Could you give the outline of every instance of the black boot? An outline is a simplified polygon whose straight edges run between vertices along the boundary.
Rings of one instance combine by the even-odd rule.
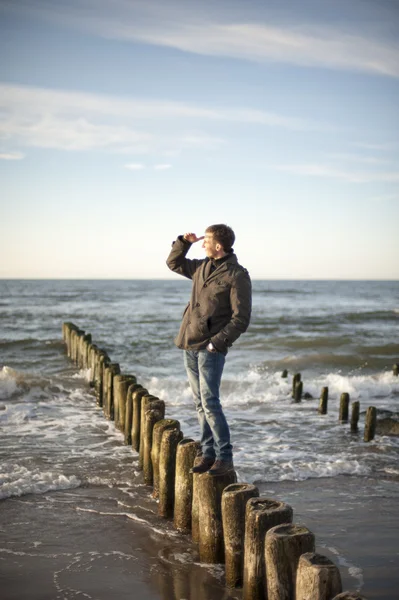
[[[213,464],[211,468],[208,470],[208,474],[213,476],[222,475],[223,475],[235,469],[234,468],[233,462],[230,458],[230,460],[223,460],[217,459]]]
[[[215,462],[214,458],[211,458],[202,456],[199,460],[198,458],[194,461],[196,462],[195,466],[192,467],[191,472],[192,473],[204,473],[208,471],[214,463]]]

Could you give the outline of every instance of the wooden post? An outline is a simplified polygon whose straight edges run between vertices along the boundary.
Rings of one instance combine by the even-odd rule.
[[[295,373],[292,380],[292,398],[295,398],[295,387],[297,382],[301,381],[301,374],[299,373]]]
[[[262,497],[249,499],[246,506],[245,525],[244,553],[243,592],[243,600],[265,600],[267,592],[265,561],[265,537],[268,530],[277,525],[284,523],[292,523],[293,511],[290,505],[283,502],[268,498]]]
[[[95,354],[95,376],[94,387],[96,395],[97,401],[97,405],[102,406],[102,392],[104,383],[103,376],[103,367],[105,361],[110,362],[109,358],[107,353],[103,350],[98,349]]]
[[[114,381],[114,414],[115,426],[124,433],[125,425],[125,411],[127,392],[128,389],[131,384],[137,383],[136,377],[132,375],[121,375],[123,374],[115,376]]]
[[[88,364],[90,371],[89,382],[91,387],[94,387],[95,383],[95,361],[96,351],[99,349],[97,345],[93,343],[89,345],[88,350]]]
[[[267,586],[268,600],[292,600],[295,596],[296,578],[298,565],[300,556],[307,552],[314,552],[315,548],[315,536],[306,527],[294,524],[283,524],[272,528],[266,533],[265,550],[265,556],[267,580]]]
[[[199,504],[199,548],[200,562],[209,564],[224,563],[224,548],[223,529],[221,501],[223,490],[229,485],[236,482],[236,474],[233,468],[225,474],[217,476],[209,475],[207,472],[200,474],[197,480]]]
[[[245,483],[235,483],[226,487],[222,494],[222,520],[224,536],[226,585],[233,588],[241,586],[243,578],[244,550],[245,520],[246,505],[249,498],[259,497],[259,491],[257,487],[253,485]]]
[[[364,441],[369,442],[373,440],[375,435],[376,424],[377,416],[377,411],[375,407],[371,406],[367,408],[365,425],[364,436]]]
[[[184,533],[191,531],[192,511],[193,485],[193,474],[190,472],[197,454],[201,447],[200,443],[189,438],[184,438],[179,443],[177,447],[175,479],[174,526],[177,530]],[[154,494],[155,492],[155,482],[154,484]]]
[[[98,385],[97,402],[98,406],[103,407],[104,403],[104,390],[106,389],[105,374],[105,367],[110,364],[110,359],[108,355],[104,350],[100,354],[98,361],[98,367],[99,371],[98,376]]]
[[[149,395],[149,393],[144,387],[142,390],[138,390],[133,392],[132,397],[133,408],[132,427],[131,433],[132,439],[132,447],[135,451],[139,452],[140,445],[141,423],[141,408],[142,398]]]
[[[159,516],[166,518],[173,517],[175,480],[175,471],[177,446],[183,437],[183,433],[176,429],[169,429],[163,432],[161,443],[161,447],[159,465]]]
[[[143,390],[143,388],[140,384],[132,383],[128,388],[126,398],[125,416],[124,439],[124,443],[127,445],[132,445],[132,433],[133,411],[133,398],[132,396],[134,392],[139,390]]]
[[[340,399],[339,421],[342,423],[346,423],[348,422],[349,412],[349,403],[350,397],[348,393],[342,393]]]
[[[358,431],[358,423],[360,411],[360,401],[356,401],[352,403],[351,422],[351,432],[353,433],[357,433]]]
[[[327,414],[328,399],[328,395],[329,391],[327,386],[322,388],[321,393],[319,407],[318,412],[321,414]]]
[[[198,486],[198,478],[201,474],[195,473],[193,475],[193,492],[192,505],[191,526],[191,530],[192,540],[195,544],[199,542],[199,509]]]
[[[154,425],[159,421],[164,418],[165,412],[165,404],[163,400],[157,400],[150,403],[145,410],[144,427],[144,440],[143,463],[144,482],[148,485],[153,485],[153,466],[151,458],[153,431]]]
[[[82,343],[82,367],[86,369],[88,368],[88,348],[92,341],[92,338],[91,334],[86,334],[83,336]]]
[[[141,408],[140,423],[140,442],[139,451],[138,470],[143,470],[144,462],[144,456],[145,422],[145,413],[146,409],[152,401],[158,400],[158,398],[149,394],[142,396]]]
[[[114,377],[120,374],[120,367],[118,363],[110,363],[108,367],[107,388],[107,401],[108,417],[110,420],[114,420]]]
[[[284,369],[281,376],[283,378],[287,378],[288,376],[288,370],[286,369]]]
[[[399,364],[395,363],[393,366],[393,375],[395,376],[399,376]]]
[[[351,592],[345,591],[333,597],[333,600],[366,600],[364,596],[362,596],[357,592]]]
[[[302,395],[303,389],[303,382],[301,381],[297,381],[295,385],[294,399],[295,403],[297,403],[301,402]]]
[[[296,582],[296,600],[329,600],[337,594],[342,593],[342,585],[340,573],[338,568],[331,560],[320,554],[312,553],[305,553],[300,557],[298,566]]]
[[[173,429],[180,430],[180,424],[177,420],[171,419],[163,419],[155,423],[152,434],[152,438],[151,459],[153,471],[153,492],[152,496],[155,498],[159,498],[159,461],[162,437],[164,431],[168,429]]]

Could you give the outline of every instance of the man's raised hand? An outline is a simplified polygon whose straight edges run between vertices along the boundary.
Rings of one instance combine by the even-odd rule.
[[[198,237],[197,236],[195,233],[189,232],[187,233],[185,233],[183,237],[184,237],[185,240],[191,243],[194,243],[204,239],[204,236]]]

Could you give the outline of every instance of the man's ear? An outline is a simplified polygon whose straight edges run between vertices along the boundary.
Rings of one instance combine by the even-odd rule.
[[[216,251],[220,251],[221,249],[221,245],[217,243],[216,246]]]

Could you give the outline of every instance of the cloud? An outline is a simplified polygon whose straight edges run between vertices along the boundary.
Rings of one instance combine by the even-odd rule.
[[[56,90],[18,85],[0,84],[0,138],[16,143],[39,148],[52,148],[73,151],[81,151],[94,149],[137,154],[148,154],[155,151],[162,155],[172,154],[187,149],[219,147],[224,141],[220,136],[200,131],[199,128],[226,122],[279,127],[294,130],[318,129],[318,125],[310,121],[247,108],[214,108],[179,102],[123,98],[72,91]]]
[[[157,164],[156,166],[155,164],[153,168],[156,170],[167,170],[171,168],[173,166],[170,164]]]
[[[322,177],[342,180],[348,182],[355,183],[383,182],[388,183],[399,182],[399,172],[360,172],[344,171],[328,165],[312,164],[296,164],[294,165],[274,165],[270,167],[275,170],[282,171],[301,176],[318,177]]]
[[[126,164],[125,167],[126,169],[136,171],[145,169],[145,165],[144,165],[140,163],[129,163],[131,164]]]
[[[0,153],[0,159],[3,160],[21,160],[25,158],[25,154],[24,154],[20,152],[2,152],[4,153]]]
[[[355,162],[373,165],[388,164],[393,161],[372,156],[366,156],[357,154],[345,153],[329,153],[327,156],[330,158],[340,161],[344,161]]]
[[[399,77],[399,45],[397,41],[388,42],[383,32],[363,34],[358,32],[355,24],[349,25],[329,25],[297,10],[289,11],[269,11],[259,9],[256,22],[252,12],[233,10],[226,2],[217,7],[214,3],[184,3],[153,0],[149,2],[115,0],[111,3],[91,0],[68,1],[62,0],[56,3],[44,0],[37,0],[34,5],[28,0],[20,0],[16,9],[5,0],[8,9],[28,12],[105,38],[131,41],[167,47],[202,55],[219,56],[258,62],[277,62],[306,67],[324,68],[365,72],[394,77]]]

